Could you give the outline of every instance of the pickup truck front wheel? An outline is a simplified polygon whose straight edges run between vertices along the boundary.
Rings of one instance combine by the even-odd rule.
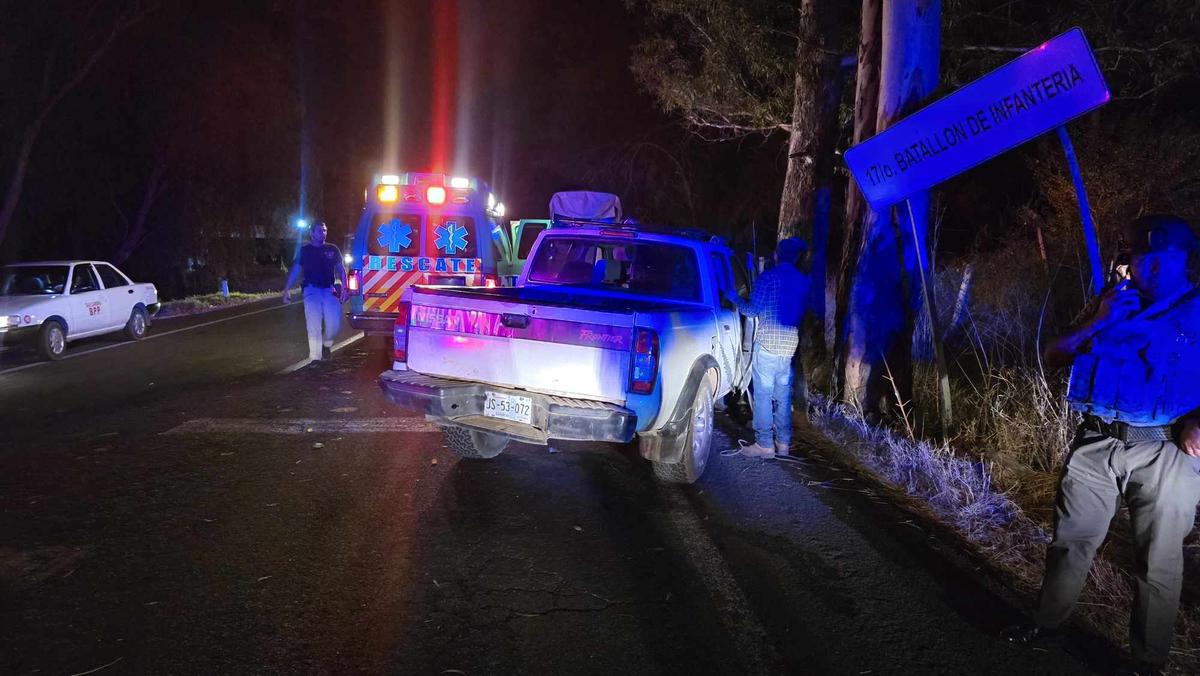
[[[506,438],[498,435],[456,427],[446,426],[443,430],[447,446],[456,453],[459,457],[467,459],[489,459],[497,456],[504,451],[510,441]]]
[[[714,397],[711,379],[706,376],[699,384],[693,401],[687,429],[687,441],[681,461],[675,463],[653,462],[653,472],[658,479],[666,482],[691,484],[697,481],[706,468],[712,442]]]

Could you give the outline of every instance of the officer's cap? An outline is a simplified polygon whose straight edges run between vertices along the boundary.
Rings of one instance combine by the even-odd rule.
[[[1184,219],[1171,215],[1148,215],[1135,220],[1125,227],[1122,234],[1125,245],[1131,254],[1158,253],[1168,251],[1189,252],[1197,248],[1198,240],[1190,225]]]

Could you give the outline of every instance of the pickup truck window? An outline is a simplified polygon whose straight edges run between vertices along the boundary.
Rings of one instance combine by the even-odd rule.
[[[535,253],[530,265],[529,280],[533,282],[576,286],[664,297],[678,300],[697,301],[701,298],[700,276],[695,255],[690,248],[666,244],[589,238],[553,237],[544,240]]]
[[[3,269],[2,283],[0,281],[0,296],[37,295],[47,295],[62,294],[65,289],[68,273],[68,267],[63,264],[53,266],[11,266]]]
[[[749,273],[741,258],[736,256],[732,259],[735,288],[736,293],[742,298],[749,300],[751,288]]]

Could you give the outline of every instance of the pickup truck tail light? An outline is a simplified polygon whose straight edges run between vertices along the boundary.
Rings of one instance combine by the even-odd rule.
[[[393,334],[393,355],[394,361],[401,362],[407,362],[407,338],[411,303],[403,302],[398,305],[399,312],[395,320]]]
[[[348,275],[347,285],[349,293],[358,293],[361,288],[361,270],[351,270]]]
[[[659,342],[657,334],[652,330],[644,328],[636,328],[631,356],[629,391],[638,394],[648,394],[653,391],[657,377],[659,354]]]

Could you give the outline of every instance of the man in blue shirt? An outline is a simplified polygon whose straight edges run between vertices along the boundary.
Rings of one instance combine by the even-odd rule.
[[[313,363],[330,359],[333,342],[341,327],[342,313],[342,304],[346,299],[347,277],[341,251],[335,246],[326,242],[327,226],[321,222],[313,225],[310,235],[311,243],[301,247],[287,280],[283,294],[283,301],[286,305],[291,300],[290,291],[303,271],[303,297],[309,348],[309,358]]]
[[[752,359],[753,405],[753,427],[755,431],[755,443],[741,449],[742,454],[754,457],[770,457],[776,454],[786,455],[790,446],[792,429],[792,411],[793,357],[800,342],[800,328],[807,304],[809,279],[797,268],[798,260],[805,248],[803,241],[797,238],[787,238],[779,242],[775,256],[775,266],[760,275],[749,300],[744,301],[734,293],[726,297],[745,315],[758,318]]]

